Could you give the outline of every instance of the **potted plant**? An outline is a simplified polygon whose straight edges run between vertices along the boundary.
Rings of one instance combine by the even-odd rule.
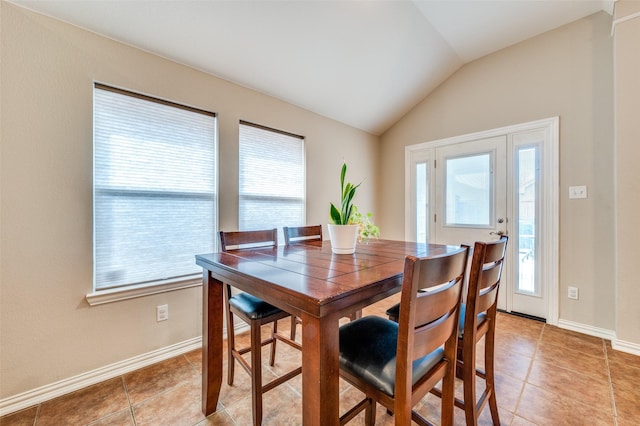
[[[363,215],[353,203],[357,188],[361,185],[362,182],[356,185],[349,182],[345,182],[347,167],[346,163],[343,163],[340,176],[341,190],[341,197],[340,208],[338,208],[332,203],[330,203],[330,218],[332,222],[328,225],[328,229],[333,252],[337,254],[351,254],[355,252],[355,248],[357,241],[366,241],[370,238],[377,238],[380,232],[378,227],[373,224],[371,213]]]

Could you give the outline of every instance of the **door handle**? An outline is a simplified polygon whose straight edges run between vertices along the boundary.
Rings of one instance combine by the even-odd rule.
[[[490,235],[494,235],[501,236],[506,235],[506,232],[505,232],[501,230],[497,231],[492,231],[491,230]]]

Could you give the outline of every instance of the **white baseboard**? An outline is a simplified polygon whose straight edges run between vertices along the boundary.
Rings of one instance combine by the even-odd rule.
[[[615,331],[583,324],[576,322],[564,320],[558,320],[558,327],[568,330],[576,331],[579,333],[586,334],[608,340],[611,340],[611,347],[618,351],[640,356],[640,344],[617,339]]]
[[[613,349],[631,354],[640,356],[640,344],[631,342],[628,342],[617,339],[615,331],[591,326],[566,320],[559,319],[558,323],[558,327],[601,338],[611,341]]]
[[[616,339],[616,335],[615,331],[592,326],[563,319],[559,319],[557,326],[561,328],[601,338],[608,340],[615,341]]]
[[[28,391],[0,400],[0,416],[15,412],[41,403],[59,396],[105,381],[167,359],[198,349],[202,347],[202,337],[200,336],[125,360],[103,367],[66,379]]]
[[[613,340],[612,345],[613,349],[632,354],[640,356],[640,344],[636,343],[619,340]]]

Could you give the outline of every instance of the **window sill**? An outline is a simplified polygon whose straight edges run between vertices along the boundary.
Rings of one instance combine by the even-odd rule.
[[[170,280],[158,282],[136,285],[119,288],[91,292],[86,295],[86,299],[89,305],[92,306],[114,302],[166,292],[178,290],[202,285],[202,277],[192,279],[175,281]]]

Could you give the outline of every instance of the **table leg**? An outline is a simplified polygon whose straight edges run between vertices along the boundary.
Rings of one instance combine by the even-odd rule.
[[[222,331],[223,315],[223,283],[213,278],[209,270],[204,270],[203,277],[203,313],[202,336],[202,411],[207,416],[216,411],[222,380],[222,359],[223,335]]]
[[[320,318],[316,318],[302,313],[302,352],[303,422],[304,426],[327,426],[339,424],[339,346],[338,323],[339,317],[334,315]]]

